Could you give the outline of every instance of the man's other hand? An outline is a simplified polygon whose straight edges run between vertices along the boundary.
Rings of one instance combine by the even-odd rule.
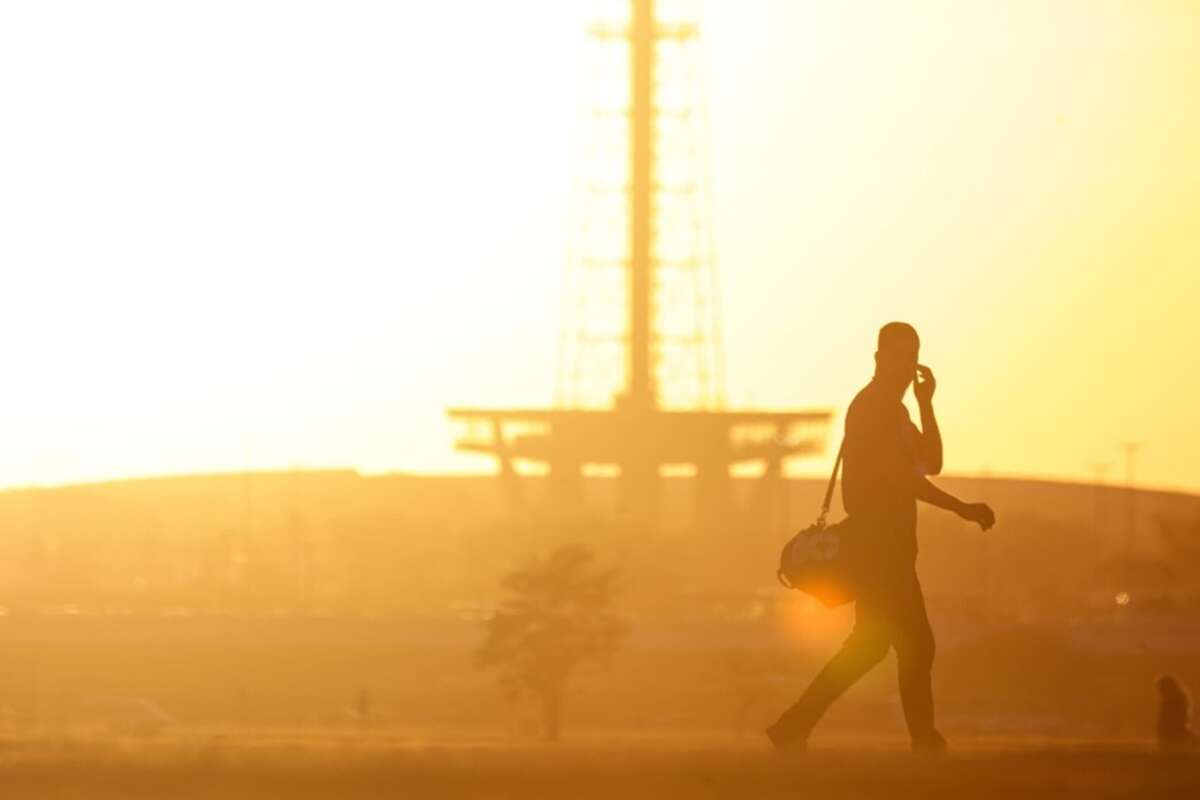
[[[985,503],[969,503],[964,506],[960,516],[965,520],[978,523],[983,531],[989,530],[995,523],[995,515],[991,508]]]

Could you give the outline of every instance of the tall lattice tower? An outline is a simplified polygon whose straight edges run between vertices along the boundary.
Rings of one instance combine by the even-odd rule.
[[[618,397],[638,405],[663,408],[718,409],[725,401],[709,195],[707,130],[698,0],[668,3],[596,3],[585,55],[587,98],[576,173],[574,237],[566,284],[558,389],[560,407],[611,408]]]
[[[732,509],[730,467],[757,461],[771,497],[778,498],[784,457],[821,450],[831,414],[827,411],[722,411],[723,384],[707,197],[706,150],[697,0],[615,0],[601,5],[589,31],[592,96],[585,153],[580,165],[579,223],[570,268],[557,409],[453,408],[448,414],[463,426],[457,447],[497,458],[500,477],[515,502],[521,502],[515,462],[534,461],[547,466],[557,502],[570,505],[581,501],[581,471],[590,464],[617,468],[620,482],[620,508],[650,525],[656,519],[662,470],[682,466],[693,471],[697,519],[722,522]]]

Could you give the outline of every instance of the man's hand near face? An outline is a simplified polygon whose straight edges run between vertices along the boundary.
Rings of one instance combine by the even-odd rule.
[[[935,475],[940,474],[943,463],[943,453],[941,437],[932,403],[932,397],[936,387],[936,381],[931,370],[927,366],[918,364],[914,373],[913,391],[918,403],[921,420],[922,435],[919,450],[921,460],[927,467],[928,474]]]
[[[925,405],[931,402],[936,386],[936,381],[932,372],[927,366],[917,364],[913,387],[914,394],[919,404]]]

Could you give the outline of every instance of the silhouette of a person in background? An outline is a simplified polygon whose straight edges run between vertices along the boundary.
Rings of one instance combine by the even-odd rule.
[[[1197,743],[1196,737],[1190,728],[1190,699],[1185,689],[1173,676],[1166,675],[1159,678],[1156,683],[1160,698],[1160,702],[1157,723],[1157,737],[1160,750],[1166,752],[1178,752],[1194,749]]]
[[[916,500],[952,511],[987,530],[994,524],[994,512],[984,503],[966,503],[935,487],[925,476],[941,473],[942,444],[932,403],[936,382],[929,368],[918,363],[919,339],[914,327],[894,321],[880,329],[874,379],[854,397],[845,419],[842,500],[865,555],[856,601],[854,629],[841,648],[812,682],[797,703],[765,732],[778,750],[803,750],[810,732],[830,705],[849,687],[885,657],[891,647],[896,651],[901,699],[914,752],[944,752],[947,743],[935,727],[931,680],[934,640],[916,570]],[[902,400],[911,383],[920,410],[921,428],[915,427]]]

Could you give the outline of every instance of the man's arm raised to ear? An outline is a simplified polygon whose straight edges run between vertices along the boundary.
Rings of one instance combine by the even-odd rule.
[[[919,443],[919,455],[927,473],[933,475],[940,474],[943,466],[943,447],[939,429],[931,400],[936,387],[936,381],[931,370],[923,365],[918,365],[916,377],[913,384],[913,390],[917,400],[920,413],[922,434]]]

